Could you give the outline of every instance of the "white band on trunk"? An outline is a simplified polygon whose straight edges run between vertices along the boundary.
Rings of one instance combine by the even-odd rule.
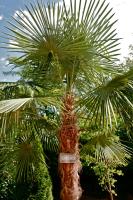
[[[69,153],[60,153],[59,156],[59,162],[62,163],[76,163],[77,159],[77,156],[75,154]]]

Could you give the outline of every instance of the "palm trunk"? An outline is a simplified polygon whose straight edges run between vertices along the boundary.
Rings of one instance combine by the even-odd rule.
[[[61,180],[61,192],[60,196],[61,200],[78,200],[80,197],[82,192],[79,183],[79,177],[80,163],[78,145],[79,136],[79,132],[76,123],[76,116],[74,112],[74,98],[72,94],[67,94],[64,98],[64,108],[62,114],[62,121],[59,138],[60,142],[60,146],[59,165],[59,172]]]

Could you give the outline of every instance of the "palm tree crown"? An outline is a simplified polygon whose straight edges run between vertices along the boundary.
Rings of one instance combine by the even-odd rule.
[[[56,81],[60,81],[66,79],[68,84],[72,84],[76,77],[80,74],[87,75],[91,72],[91,74],[98,70],[102,70],[110,66],[110,64],[116,60],[118,53],[119,46],[118,48],[119,41],[114,25],[116,21],[112,20],[114,14],[106,1],[100,1],[92,0],[89,2],[86,0],[81,4],[81,0],[78,2],[70,0],[70,7],[68,8],[65,2],[60,3],[56,3],[46,5],[42,2],[26,7],[26,11],[20,11],[16,18],[14,18],[14,22],[9,22],[10,26],[7,27],[10,31],[9,38],[10,49],[21,53],[19,59],[23,64],[27,64],[30,68],[29,72],[37,74],[40,72],[43,74],[43,77],[48,77],[47,80],[51,81],[50,76],[55,77]]]

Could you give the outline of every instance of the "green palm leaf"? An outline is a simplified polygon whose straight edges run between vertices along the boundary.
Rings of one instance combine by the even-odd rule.
[[[5,113],[14,112],[20,109],[21,108],[22,108],[28,104],[29,105],[32,100],[33,102],[33,98],[23,98],[19,99],[13,99],[0,101],[0,114]]]
[[[115,122],[116,125],[117,123],[118,116],[123,117],[121,118],[125,121],[130,120],[132,124],[133,105],[131,100],[130,97],[129,91],[131,92],[133,88],[133,81],[132,68],[131,70],[123,74],[117,76],[111,79],[111,77],[106,78],[106,75],[101,82],[101,84],[99,81],[99,86],[93,87],[96,86],[92,84],[89,89],[88,84],[86,87],[84,86],[85,89],[82,96],[84,100],[81,100],[81,103],[86,111],[89,120],[90,120],[94,123],[103,127],[106,126],[108,129],[109,125],[111,128]]]
[[[15,155],[16,153],[17,169],[17,173],[16,178],[17,176],[17,181],[27,181],[29,178],[31,181],[31,175],[33,178],[34,171],[37,166],[39,162],[43,162],[44,160],[43,156],[43,152],[41,148],[41,144],[40,144],[38,139],[35,140],[34,137],[29,137],[26,135],[19,139],[19,143],[16,145],[16,149],[14,151]]]
[[[97,68],[101,69],[105,68],[116,58],[118,50],[118,40],[116,30],[112,27],[114,27],[113,13],[106,1],[102,1],[90,0],[89,2],[85,0],[81,6],[81,1],[78,2],[70,0],[70,8],[67,7],[65,1],[60,5],[59,3],[46,5],[42,3],[32,4],[28,7],[26,7],[26,12],[21,10],[20,12],[14,20],[14,23],[9,22],[10,26],[8,28],[10,31],[9,37],[10,41],[8,47],[13,51],[21,52],[22,53],[19,59],[25,64],[29,63],[34,70],[31,71],[32,75],[36,72],[41,72],[45,79],[46,74],[54,77],[55,70],[59,76],[56,79],[61,79],[68,76],[67,81],[72,84],[79,71],[84,73],[84,70],[97,69]]]
[[[99,163],[100,162],[105,162],[105,164],[112,164],[123,165],[127,164],[128,160],[132,154],[132,149],[129,148],[120,142],[119,138],[111,132],[107,132],[103,130],[102,131],[92,132],[89,137],[89,138],[86,143],[81,149],[81,154],[84,156],[88,156],[93,158],[95,160],[92,160]],[[90,158],[90,162],[91,160]]]

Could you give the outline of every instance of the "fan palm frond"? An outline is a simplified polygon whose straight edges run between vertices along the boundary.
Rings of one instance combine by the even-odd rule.
[[[50,118],[49,120],[47,117],[37,118],[33,123],[33,119],[30,125],[30,129],[29,132],[32,131],[32,134],[33,132],[35,136],[39,137],[43,145],[43,147],[44,151],[55,152],[57,153],[59,150],[59,146],[58,133],[57,135],[58,131],[58,124],[57,120]]]
[[[32,98],[22,98],[16,99],[4,100],[0,101],[0,114],[1,114],[18,111],[19,109],[23,109],[27,106],[28,107],[32,107],[33,104],[36,105],[36,103],[40,103],[40,105],[49,105],[47,104],[52,105],[61,106],[61,103],[57,100],[55,98],[49,97],[42,97],[34,98],[30,97]]]
[[[82,154],[85,155],[90,156],[94,158],[95,162],[103,162],[108,165],[113,163],[119,165],[123,165],[127,164],[129,158],[131,157],[132,153],[132,149],[129,148],[120,142],[119,137],[113,134],[114,133],[104,131],[100,132],[99,131],[91,134],[90,138],[81,150]]]
[[[117,76],[113,78],[109,77],[109,79],[103,79],[104,81],[97,86],[93,85],[87,90],[87,86],[84,90],[83,96],[83,100],[81,100],[81,105],[86,109],[87,117],[88,115],[88,120],[92,120],[92,122],[94,122],[98,125],[102,126],[102,127],[106,126],[107,128],[113,126],[113,123],[117,124],[117,119],[119,115],[124,121],[129,120],[133,121],[132,120],[133,110],[133,106],[132,102],[130,98],[129,92],[133,91],[133,79],[132,70],[129,71],[123,74]]]
[[[47,6],[41,2],[35,5],[31,4],[25,11],[20,10],[13,22],[9,22],[9,28],[10,33],[7,35],[10,40],[7,47],[13,51],[21,52],[22,53],[18,60],[20,60],[21,66],[28,63],[31,65],[31,74],[41,72],[44,78],[49,74],[54,77],[56,71],[56,81],[64,79],[65,76],[69,77],[67,81],[72,84],[79,71],[84,73],[85,69],[89,69],[107,67],[116,58],[118,50],[118,40],[116,30],[113,28],[115,23],[113,19],[114,14],[108,4],[104,1],[90,0],[89,2],[86,0],[81,4],[81,0],[79,2],[70,0],[70,4],[69,8],[64,0],[62,4],[58,3],[48,4]]]
[[[101,147],[103,146],[98,145],[96,146],[96,150],[95,155],[97,162],[104,162],[109,164],[110,163],[114,163],[120,165],[124,165],[128,163],[128,159],[130,158],[131,154],[131,149],[130,149],[126,146],[119,142],[115,142],[113,143],[109,146]]]
[[[30,178],[31,179],[30,175],[31,176],[33,176],[33,175],[35,168],[36,167],[38,162],[42,162],[44,160],[43,157],[43,151],[40,149],[41,145],[38,140],[34,140],[34,138],[29,138],[25,136],[24,138],[24,136],[20,138],[19,143],[16,147],[15,154],[16,152],[17,166],[17,173],[16,178],[17,176],[17,181],[26,181]]]
[[[45,133],[47,138],[47,134],[51,133],[52,135],[53,131],[55,134],[57,131],[57,124],[55,123],[58,123],[56,118],[58,118],[57,112],[61,105],[59,100],[58,99],[57,101],[55,97],[38,97],[36,98],[26,98],[16,99],[4,100],[0,101],[0,126],[1,124],[0,133],[0,140],[3,141],[7,140],[7,139],[11,140],[18,137],[18,135],[22,135],[26,132],[24,131],[29,130],[29,133],[32,132],[40,136],[41,139],[41,137],[42,130],[44,134],[42,134],[44,137]],[[44,108],[48,106],[52,109],[53,106],[55,110],[50,113],[51,120],[50,118],[48,121],[46,113],[46,108]],[[53,145],[57,146],[52,148],[54,149],[58,149],[58,145],[57,144],[58,142],[55,138],[55,142]],[[50,137],[48,136],[48,138],[52,138]]]
[[[28,105],[28,107],[33,100],[33,98],[22,98],[20,99],[13,99],[0,101],[0,114],[12,112],[14,112],[20,109],[21,108],[25,109],[24,108],[24,106]]]

